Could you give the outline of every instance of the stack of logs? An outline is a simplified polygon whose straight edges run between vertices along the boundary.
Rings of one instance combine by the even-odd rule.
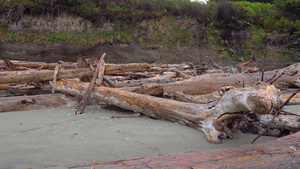
[[[133,111],[135,116],[139,114],[180,123],[204,132],[209,142],[214,143],[220,143],[222,138],[232,138],[232,132],[243,132],[264,135],[280,136],[299,131],[300,127],[300,116],[282,110],[285,101],[290,96],[281,94],[281,91],[290,91],[289,88],[297,89],[300,85],[300,63],[296,63],[286,68],[261,73],[257,72],[258,68],[245,66],[246,63],[237,65],[241,73],[231,72],[229,68],[219,66],[209,58],[198,65],[193,63],[173,64],[151,64],[143,63],[121,64],[104,64],[104,54],[100,61],[94,58],[86,59],[80,55],[76,63],[66,62],[50,63],[0,60],[0,112],[40,109],[79,105],[76,114],[83,113],[86,104],[102,104],[103,107],[116,106],[120,108]],[[298,104],[296,92],[295,99],[289,100],[289,104]]]

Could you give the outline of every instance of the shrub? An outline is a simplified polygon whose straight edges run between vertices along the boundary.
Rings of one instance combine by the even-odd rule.
[[[292,14],[298,17],[300,17],[300,1],[298,0],[274,0],[274,4],[279,8],[283,10],[284,12],[288,14]]]

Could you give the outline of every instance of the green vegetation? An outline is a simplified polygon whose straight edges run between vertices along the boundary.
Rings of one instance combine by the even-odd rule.
[[[203,41],[212,46],[224,56],[236,60],[246,60],[250,59],[253,51],[260,54],[266,52],[267,46],[273,43],[282,43],[285,36],[296,39],[300,37],[300,0],[250,0],[246,1],[236,0],[211,0],[206,4],[195,2],[188,0],[0,0],[0,14],[6,14],[6,23],[0,26],[0,43],[16,43],[49,44],[57,43],[68,44],[76,44],[92,46],[99,44],[110,43],[133,43],[145,47],[152,48],[169,47],[167,48],[186,47],[193,47],[200,46]],[[56,32],[36,33],[16,32],[8,31],[5,24],[17,22],[25,15],[32,15],[39,16],[46,15],[59,16],[64,13],[82,17],[87,20],[91,21],[95,27],[102,27],[104,23],[111,23],[111,29],[97,29],[102,30],[90,33],[78,34],[68,32]],[[281,51],[280,54],[286,56],[286,52]]]

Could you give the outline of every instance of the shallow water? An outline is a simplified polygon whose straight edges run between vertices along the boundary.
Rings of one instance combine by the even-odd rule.
[[[256,137],[255,135],[235,133],[232,140],[227,139],[223,140],[222,144],[209,144],[204,134],[200,131],[178,124],[161,120],[155,120],[147,117],[114,119],[109,118],[114,114],[121,114],[118,112],[104,110],[97,106],[89,106],[82,115],[74,115],[75,108],[61,108],[41,110],[4,113],[0,114],[0,122],[1,126],[0,131],[0,152],[1,156],[0,161],[0,168],[16,168],[39,167],[47,165],[62,165],[75,164],[94,161],[98,161],[154,155],[168,153],[176,153],[202,149],[233,146],[248,144]],[[275,139],[271,137],[261,137],[256,143],[268,140]]]
[[[286,106],[285,105],[284,110],[297,114],[299,114],[300,116],[300,105],[288,105],[290,106]]]

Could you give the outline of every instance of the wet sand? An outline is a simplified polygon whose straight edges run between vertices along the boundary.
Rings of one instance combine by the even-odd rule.
[[[109,118],[114,114],[121,114],[118,112],[104,110],[97,106],[88,106],[84,114],[75,116],[75,111],[74,107],[41,110],[4,113],[0,114],[0,121],[1,125],[0,132],[0,168],[11,169],[15,168],[40,167],[48,165],[65,165],[96,161],[101,161],[145,156],[169,153],[176,153],[211,148],[234,146],[248,144],[256,137],[255,135],[236,133],[231,141],[230,139],[223,140],[222,144],[209,144],[202,132],[182,125],[166,121],[153,119],[145,117],[114,119]],[[272,137],[261,137],[257,143],[273,139]]]

